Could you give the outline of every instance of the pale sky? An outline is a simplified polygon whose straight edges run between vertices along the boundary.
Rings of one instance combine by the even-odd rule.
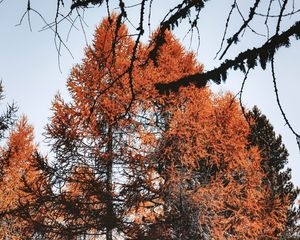
[[[68,41],[66,42],[74,57],[73,59],[64,49],[60,58],[62,73],[58,67],[58,57],[53,40],[54,34],[50,30],[38,32],[44,25],[41,19],[32,12],[31,17],[33,31],[31,33],[26,18],[21,26],[15,27],[26,9],[26,1],[11,1],[5,0],[0,5],[0,78],[3,82],[6,98],[5,103],[15,101],[19,107],[18,115],[25,114],[35,129],[36,141],[40,143],[42,151],[46,153],[48,149],[43,141],[42,133],[51,113],[51,102],[55,94],[59,91],[62,95],[67,97],[65,84],[71,68],[74,64],[79,63],[83,56],[83,49],[86,44],[83,32],[74,29],[71,33]],[[256,104],[270,120],[274,127],[277,134],[281,134],[284,142],[290,154],[288,167],[292,168],[292,181],[300,187],[300,153],[295,137],[285,124],[277,105],[269,66],[264,72],[258,67],[251,71],[243,92],[243,103],[250,109]],[[279,92],[282,105],[291,124],[296,131],[300,133],[300,110],[298,106],[300,85],[300,62],[298,58],[300,51],[300,41],[293,40],[290,48],[280,50],[275,57],[275,61]],[[228,13],[228,1],[208,1],[206,9],[200,17],[199,26],[201,37],[201,42],[197,57],[199,61],[204,64],[206,71],[218,65],[218,61],[213,59],[221,41],[226,18]],[[105,10],[97,8],[86,10],[85,20],[88,25],[85,29],[87,42],[91,44],[94,28],[106,14]],[[231,91],[235,94],[239,91],[244,76],[238,72],[231,71],[225,84],[218,86],[210,84],[215,91]],[[32,0],[32,6],[41,11],[47,20],[53,20],[55,12],[55,1],[44,1]],[[162,5],[153,9],[153,31],[161,18],[161,13],[170,3],[174,4],[174,0],[164,0]],[[244,37],[247,42],[258,46],[265,38],[254,36],[250,31],[246,31]],[[228,57],[234,57],[239,51],[247,49],[247,44],[241,44],[230,51]],[[174,33],[182,41],[187,29],[182,28]],[[240,16],[235,16],[232,31],[237,31]],[[70,27],[66,24],[61,26],[61,31],[65,37]],[[188,49],[189,43],[188,36],[183,42]],[[258,26],[258,30],[265,31],[265,26]],[[289,20],[299,20],[300,14]],[[195,50],[196,38],[193,45]],[[136,14],[133,20],[138,19]],[[77,27],[81,28],[78,22]]]

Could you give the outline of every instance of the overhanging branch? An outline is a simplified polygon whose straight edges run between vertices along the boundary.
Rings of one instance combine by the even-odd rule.
[[[255,68],[257,65],[257,61],[259,60],[261,66],[264,70],[266,67],[266,63],[270,61],[274,55],[277,50],[281,47],[290,47],[290,37],[295,36],[297,40],[300,39],[300,22],[296,22],[292,27],[285,31],[280,34],[275,35],[259,48],[252,48],[240,53],[236,58],[232,59],[228,59],[223,62],[220,66],[212,70],[202,73],[198,73],[184,77],[173,82],[169,83],[161,83],[155,84],[156,89],[163,94],[170,92],[174,92],[178,91],[180,87],[184,87],[193,84],[199,88],[204,87],[208,81],[212,81],[220,85],[221,79],[226,82],[227,76],[227,71],[230,69],[239,69],[245,73],[246,66],[251,69]]]

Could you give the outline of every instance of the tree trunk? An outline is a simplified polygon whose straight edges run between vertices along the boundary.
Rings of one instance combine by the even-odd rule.
[[[112,145],[112,126],[109,126],[108,131],[108,137],[107,150],[108,156],[106,168],[106,177],[107,177],[106,181],[107,199],[107,221],[109,221],[105,224],[107,225],[106,230],[106,240],[112,240],[112,226],[114,225],[112,221],[113,221],[113,208],[112,189],[112,169],[113,161],[112,150],[113,152]]]

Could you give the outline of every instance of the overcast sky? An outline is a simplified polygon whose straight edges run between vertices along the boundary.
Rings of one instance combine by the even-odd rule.
[[[73,59],[64,48],[60,60],[61,73],[58,66],[58,57],[53,39],[55,35],[49,30],[40,32],[43,23],[39,16],[31,13],[32,33],[29,29],[28,23],[26,18],[21,26],[16,26],[26,9],[26,1],[11,1],[5,0],[0,5],[0,77],[3,82],[6,98],[5,103],[15,101],[19,107],[19,114],[25,114],[29,118],[29,122],[35,126],[36,141],[40,143],[43,152],[47,152],[46,144],[42,142],[44,127],[51,115],[51,102],[54,96],[58,91],[67,97],[65,84],[71,68],[74,64],[79,63],[83,56],[83,49],[86,44],[83,32],[73,29],[67,42],[68,46],[72,53]],[[263,72],[259,67],[251,72],[245,86],[243,98],[243,103],[250,109],[256,104],[270,120],[278,134],[282,135],[284,143],[290,154],[288,167],[292,168],[293,182],[300,187],[300,153],[295,137],[286,126],[277,106],[269,67]],[[290,122],[296,131],[300,133],[300,110],[298,106],[299,102],[300,78],[300,63],[299,59],[300,49],[300,41],[292,41],[292,47],[280,50],[276,56],[275,61],[279,92],[282,105]],[[199,62],[203,63],[206,70],[211,69],[219,63],[213,59],[221,42],[226,16],[229,10],[225,4],[230,1],[209,1],[206,9],[201,16],[199,23],[201,38],[200,47],[197,55]],[[87,42],[91,42],[95,26],[100,22],[105,13],[105,9],[90,9],[86,12],[85,20],[88,25],[85,29]],[[227,82],[219,86],[210,84],[215,91],[232,91],[236,94],[240,89],[243,75],[237,72],[230,72]],[[32,5],[44,15],[49,21],[54,19],[55,7],[54,1],[41,1],[33,0]],[[153,31],[161,18],[161,13],[170,3],[174,4],[174,0],[160,1],[163,5],[153,7],[152,22]],[[244,37],[247,43],[258,45],[265,39],[252,34],[251,31],[246,31]],[[188,29],[183,28],[175,32],[176,36],[183,41],[187,49],[189,45],[189,37],[182,39]],[[229,52],[229,57],[233,57],[239,51],[247,48],[247,44],[242,44]],[[236,23],[232,25],[232,31],[237,31],[240,16],[233,16]],[[60,30],[65,36],[69,28],[68,24],[62,24]],[[264,25],[256,27],[261,31],[266,30]],[[196,49],[197,42],[195,37],[192,46]],[[293,20],[299,20],[300,16],[296,15]],[[133,20],[137,19],[137,13]],[[80,28],[79,22],[76,27]]]

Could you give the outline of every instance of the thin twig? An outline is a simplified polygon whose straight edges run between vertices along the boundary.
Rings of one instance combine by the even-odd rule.
[[[277,104],[280,110],[281,114],[283,117],[286,124],[292,132],[297,138],[300,138],[300,136],[293,128],[289,122],[283,109],[280,100],[277,85],[274,67],[274,55],[271,60],[271,66],[272,76],[273,80],[274,90],[276,97]]]
[[[230,11],[226,20],[225,28],[224,31],[223,36],[222,38],[220,47],[214,58],[215,60],[216,58],[219,54],[221,51],[222,50],[225,39],[229,25],[229,24],[231,17],[232,14],[234,9],[236,6],[236,0],[234,0],[234,1],[231,7]]]
[[[248,119],[246,114],[245,109],[242,103],[242,96],[246,80],[247,80],[249,72],[250,72],[250,68],[248,68],[247,72],[245,74],[241,87],[239,94],[239,102],[242,112],[244,116],[244,117],[249,125],[250,127],[250,124],[249,119]]]
[[[250,8],[250,12],[247,20],[245,21],[244,22],[240,28],[232,37],[228,39],[228,43],[227,46],[221,55],[219,59],[220,60],[222,59],[229,49],[230,47],[233,43],[237,42],[239,34],[247,27],[252,20],[254,16],[254,14],[260,2],[260,0],[255,0],[254,6]]]

